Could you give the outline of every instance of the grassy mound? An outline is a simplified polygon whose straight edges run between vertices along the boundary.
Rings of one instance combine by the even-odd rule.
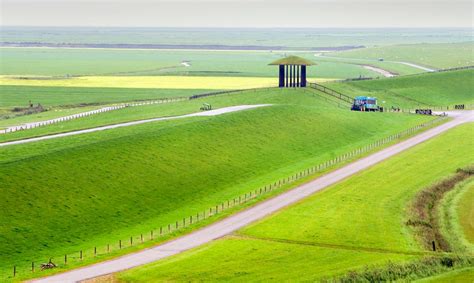
[[[0,181],[2,188],[0,227],[0,267],[9,271],[13,263],[60,255],[84,248],[99,246],[170,223],[262,185],[380,138],[395,133],[431,118],[422,116],[376,113],[357,113],[335,108],[307,92],[299,90],[284,90],[262,95],[259,91],[242,96],[259,102],[268,101],[275,106],[212,117],[203,117],[155,123],[21,145],[0,148]]]
[[[386,107],[395,106],[406,108],[437,106],[451,106],[455,104],[474,104],[474,97],[472,92],[474,85],[474,69],[465,70],[436,73],[428,73],[417,75],[387,79],[340,83],[326,83],[329,87],[333,88],[353,97],[361,95],[374,96],[379,99],[379,104]]]
[[[243,229],[231,236],[186,253],[136,269],[122,273],[118,277],[126,282],[149,282],[154,280],[167,281],[264,281],[268,280],[283,281],[297,278],[301,281],[312,281],[369,265],[403,261],[421,257],[424,253],[422,247],[417,243],[406,225],[406,207],[416,193],[436,180],[450,174],[460,167],[466,166],[472,161],[470,155],[474,139],[466,139],[466,135],[472,137],[474,128],[472,123],[452,130],[435,139],[431,140],[377,165],[299,203],[269,217],[260,222]],[[443,157],[443,162],[438,162],[439,157]],[[453,145],[453,140],[459,141]]]

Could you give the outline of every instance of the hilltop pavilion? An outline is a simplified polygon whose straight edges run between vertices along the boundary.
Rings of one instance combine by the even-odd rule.
[[[289,56],[284,58],[276,60],[268,65],[279,65],[279,87],[306,87],[307,82],[306,79],[306,66],[316,65],[315,63],[307,59],[296,56]]]

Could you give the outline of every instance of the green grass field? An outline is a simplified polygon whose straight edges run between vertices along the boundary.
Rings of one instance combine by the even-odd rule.
[[[316,57],[318,61],[338,62],[343,63],[359,65],[364,65],[377,67],[391,72],[398,75],[409,75],[422,73],[426,71],[408,65],[396,62],[385,61],[381,61],[370,59],[353,58],[343,57],[332,57],[332,53],[328,54],[322,54]],[[376,75],[372,73],[371,77],[383,77],[383,75],[377,73]]]
[[[420,280],[419,280],[415,282],[424,283],[459,283],[474,282],[474,268],[463,268],[465,269],[456,270],[443,274],[436,276],[430,277]]]
[[[397,45],[376,47],[333,53],[330,55],[346,58],[370,59],[375,60],[381,58],[392,61],[401,61],[413,63],[437,69],[474,65],[474,58],[473,54],[474,42],[459,43],[425,44]]]
[[[100,76],[161,76],[165,75],[196,76],[262,77],[276,77],[278,72],[277,67],[268,64],[290,53],[262,51],[194,51],[176,50],[172,51],[160,50],[72,49],[30,48],[1,48],[2,58],[2,64],[0,68],[0,75],[43,76],[91,75]],[[349,64],[336,60],[320,60],[311,53],[296,53],[313,60],[319,65],[313,68],[308,68],[308,78],[349,78],[363,76],[374,76],[378,74],[353,64]],[[187,62],[188,66],[182,65],[183,60]],[[28,64],[34,60],[35,64]]]
[[[33,129],[0,135],[0,142],[44,135],[82,129],[123,122],[168,116],[173,116],[198,112],[203,103],[209,103],[215,108],[237,105],[263,103],[287,104],[289,100],[304,100],[310,104],[314,104],[318,93],[309,89],[299,90],[307,95],[300,97],[294,97],[291,90],[281,89],[273,89],[264,89],[244,91],[192,100],[171,103],[157,104],[135,107],[129,107],[124,109],[98,114],[100,115],[91,116],[47,126]],[[36,116],[34,114],[13,119],[3,120],[3,122],[17,125],[17,120],[24,121],[29,121]]]
[[[0,203],[5,212],[0,215],[0,222],[7,224],[0,227],[0,268],[9,273],[12,264],[33,260],[99,246],[167,224],[280,178],[380,138],[395,133],[431,118],[422,116],[375,113],[358,113],[336,108],[304,91],[287,89],[267,94],[257,92],[242,96],[242,102],[251,100],[276,104],[269,107],[221,116],[162,122],[28,144],[0,148],[0,180],[3,196]],[[228,96],[232,103],[239,97]]]
[[[459,205],[457,213],[459,223],[460,223],[463,229],[464,234],[467,240],[471,243],[474,249],[474,181],[471,180],[471,182],[467,184],[465,190],[460,199],[458,205]]]
[[[239,231],[233,235],[185,253],[143,267],[120,273],[117,278],[126,282],[190,281],[264,281],[268,280],[281,281],[296,279],[306,281],[313,281],[370,265],[409,260],[416,258],[415,254],[423,251],[411,233],[410,229],[404,224],[407,219],[406,207],[418,191],[438,180],[454,172],[457,168],[469,165],[472,161],[471,155],[473,144],[474,123],[461,126],[364,171],[303,201]],[[437,162],[440,156],[444,156],[443,162]]]
[[[124,88],[120,86],[113,88],[98,88],[76,87],[52,87],[30,86],[16,86],[2,85],[0,88],[0,108],[27,107],[30,100],[34,104],[40,103],[46,107],[59,106],[73,106],[93,104],[107,104],[143,100],[155,99],[182,96],[189,96],[202,93],[211,92],[211,90],[205,89],[163,89]]]
[[[457,186],[454,190],[450,191],[442,200],[441,204],[438,209],[437,214],[440,220],[440,228],[450,244],[451,249],[457,253],[470,254],[474,254],[474,178],[470,178]]]
[[[474,69],[436,73],[428,73],[417,75],[387,79],[339,83],[322,83],[343,93],[353,97],[361,95],[368,96],[374,96],[379,99],[378,104],[385,107],[418,108],[424,108],[432,106],[452,106],[455,104],[474,104],[474,96],[472,91],[474,86]]]

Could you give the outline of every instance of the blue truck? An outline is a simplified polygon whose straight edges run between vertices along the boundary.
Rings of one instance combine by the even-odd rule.
[[[377,105],[377,98],[373,97],[363,96],[356,96],[354,100],[351,110],[356,111],[378,111],[382,112],[383,108]]]

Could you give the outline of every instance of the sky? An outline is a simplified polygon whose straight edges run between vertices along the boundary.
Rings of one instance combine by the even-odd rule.
[[[428,27],[473,27],[474,4],[473,0],[305,0],[143,0],[1,0],[1,26],[63,26],[146,27],[318,27]]]

